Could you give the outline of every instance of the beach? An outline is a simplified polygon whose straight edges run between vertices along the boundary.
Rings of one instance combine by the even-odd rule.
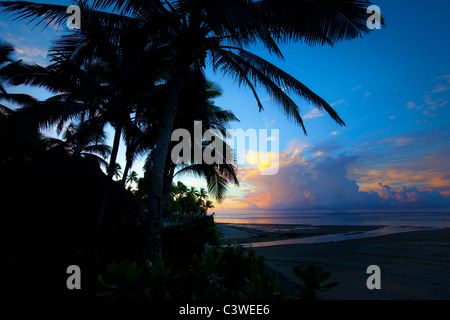
[[[450,228],[417,230],[407,229],[398,233],[331,242],[278,245],[270,245],[272,241],[317,237],[344,233],[353,234],[376,231],[380,226],[278,226],[238,225],[217,223],[223,244],[254,244],[265,242],[264,246],[251,245],[257,254],[264,257],[269,272],[278,274],[283,291],[288,294],[296,290],[300,280],[294,275],[293,268],[303,262],[320,266],[331,273],[330,281],[340,281],[339,285],[326,292],[320,293],[320,297],[325,300],[369,300],[373,299],[390,300],[450,300]],[[373,264],[380,268],[381,289],[368,289],[366,282],[371,275],[367,273],[367,268]]]

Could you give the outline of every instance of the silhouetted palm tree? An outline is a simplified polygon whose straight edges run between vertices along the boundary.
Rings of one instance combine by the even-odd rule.
[[[28,123],[24,123],[20,113],[12,106],[7,106],[7,104],[14,104],[23,107],[35,106],[39,102],[33,97],[26,94],[16,94],[8,93],[5,86],[9,84],[9,78],[16,73],[19,68],[27,67],[20,60],[16,61],[12,58],[14,48],[11,44],[4,42],[0,42],[0,163],[3,164],[14,159],[21,160],[31,157],[32,153],[45,150],[45,144],[42,140],[42,136],[39,132],[37,126]]]
[[[98,123],[93,119],[95,121],[83,121],[78,124],[70,123],[67,127],[62,136],[62,140],[55,138],[47,138],[43,140],[49,145],[51,150],[62,150],[74,156],[78,156],[91,159],[106,168],[108,164],[105,159],[111,154],[111,148],[106,143],[106,135],[101,127],[99,128]]]
[[[131,185],[131,184],[135,183],[137,184],[139,180],[138,175],[135,171],[132,171],[126,178],[126,183]],[[125,176],[125,173],[122,177],[123,180]]]
[[[173,186],[173,195],[174,197],[183,196],[187,194],[188,192],[188,188],[185,184],[180,181],[178,181],[176,185]]]
[[[206,189],[205,190],[202,186],[199,191],[199,198],[203,200],[205,200],[209,197],[208,196]]]
[[[218,85],[208,81],[202,76],[197,76],[185,88],[181,96],[181,107],[178,111],[176,122],[174,129],[183,129],[188,131],[191,137],[195,137],[194,121],[201,121],[202,125],[201,131],[203,135],[208,130],[214,129],[221,133],[222,137],[226,135],[226,129],[228,124],[233,121],[239,121],[231,110],[224,110],[214,104],[214,99],[218,98],[222,94],[222,90]],[[227,144],[223,141],[221,137],[215,136],[217,146],[222,146],[223,154],[218,149],[216,156],[218,159],[217,163],[206,163],[202,157],[200,164],[194,160],[195,149],[196,146],[200,145],[202,154],[210,145],[212,141],[191,141],[191,159],[186,163],[179,163],[173,159],[168,159],[166,164],[163,199],[163,204],[167,204],[167,199],[170,186],[175,176],[180,175],[189,175],[206,180],[208,191],[215,199],[219,203],[223,201],[227,188],[228,184],[233,183],[239,185],[236,175],[236,167],[232,164],[226,162],[226,150],[230,153],[232,151]],[[175,143],[173,141],[169,148],[172,149]]]
[[[205,213],[207,213],[207,210],[210,209],[214,208],[214,204],[213,206],[212,201],[208,200],[207,200],[205,201],[204,201],[202,205],[204,212]]]
[[[366,8],[372,3],[364,0],[336,0],[332,1],[287,0],[280,3],[275,0],[252,1],[248,0],[180,0],[176,1],[108,0],[96,0],[93,8],[110,10],[117,14],[110,14],[89,10],[83,1],[79,2],[83,16],[99,21],[98,25],[109,26],[108,39],[120,39],[119,34],[130,26],[135,27],[135,39],[153,52],[159,52],[162,47],[168,64],[166,70],[167,93],[164,105],[164,111],[160,117],[155,147],[152,152],[152,166],[149,196],[149,213],[144,224],[149,231],[142,257],[154,260],[161,256],[161,201],[163,190],[164,175],[171,135],[180,101],[181,94],[193,72],[202,72],[208,63],[216,70],[233,77],[239,84],[248,86],[254,95],[261,111],[263,107],[256,88],[257,84],[267,91],[281,107],[284,113],[293,120],[306,132],[297,104],[291,98],[292,94],[300,96],[319,108],[326,110],[338,124],[344,124],[330,105],[302,83],[274,65],[245,49],[251,45],[259,44],[273,54],[282,57],[278,44],[296,41],[301,41],[309,45],[333,45],[336,41],[355,38],[369,31],[366,26]],[[20,18],[34,18],[40,21],[63,21],[67,18],[66,7],[16,2],[1,2],[0,7]],[[81,52],[86,48],[79,47]]]
[[[109,166],[109,164],[107,170],[113,172],[113,178],[116,178],[114,179],[119,180],[122,174],[122,169],[119,163],[115,163],[114,168],[111,169]]]
[[[5,42],[0,41],[0,111],[3,113],[10,113],[11,109],[1,103],[5,101],[19,105],[28,105],[33,104],[37,101],[32,97],[25,94],[12,94],[7,92],[5,88],[5,83],[10,76],[16,72],[16,69],[23,66],[21,60],[14,61],[12,57],[14,51],[14,47],[10,44]]]

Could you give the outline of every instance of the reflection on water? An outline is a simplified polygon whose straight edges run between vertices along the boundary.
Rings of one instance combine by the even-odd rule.
[[[380,226],[380,228],[364,232],[357,231],[338,234],[334,234],[302,238],[269,241],[245,244],[247,246],[260,247],[280,245],[299,244],[333,242],[370,237],[417,230],[424,230],[432,228],[450,228],[450,213],[441,212],[439,213],[332,213],[298,214],[275,213],[257,215],[253,214],[220,214],[215,216],[214,221],[221,223],[246,224],[247,227],[258,228],[269,232],[271,228],[283,229],[304,228],[310,228],[316,226],[340,226],[344,225],[365,226]]]
[[[353,239],[358,239],[377,236],[385,235],[402,232],[426,230],[431,228],[419,227],[402,227],[388,226],[386,227],[382,227],[377,229],[364,232],[356,231],[346,233],[334,234],[325,235],[302,238],[279,240],[270,241],[264,242],[259,242],[244,244],[241,246],[257,248],[258,247],[262,247],[283,245],[304,244],[335,242]]]
[[[224,223],[247,224],[279,224],[302,225],[322,226],[331,225],[349,225],[372,226],[388,226],[399,227],[403,226],[426,227],[438,228],[445,227],[450,227],[450,213],[342,213],[292,214],[281,213],[277,214],[270,214],[216,214],[214,218],[216,222]]]
[[[241,227],[248,228],[261,231],[270,232],[291,232],[301,230],[316,229],[316,227],[309,225],[299,225],[293,224],[295,225],[287,224],[273,224],[253,223],[239,223],[235,224],[232,224],[237,227]]]

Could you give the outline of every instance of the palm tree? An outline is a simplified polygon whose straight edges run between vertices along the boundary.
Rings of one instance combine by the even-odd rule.
[[[199,197],[201,200],[205,200],[208,199],[208,195],[206,189],[202,187],[201,187],[199,191]]]
[[[215,129],[225,136],[228,123],[235,121],[239,121],[231,110],[224,110],[214,104],[214,99],[222,95],[222,89],[216,84],[208,81],[207,82],[203,75],[198,75],[185,87],[181,96],[181,108],[178,110],[175,128],[180,128],[189,131],[190,135],[194,137],[194,129],[192,125],[195,121],[202,121],[202,135],[206,130]],[[208,191],[219,203],[223,201],[227,188],[227,184],[232,183],[238,186],[238,181],[236,175],[236,166],[226,163],[225,155],[218,152],[217,156],[222,158],[222,163],[213,164],[202,162],[197,164],[192,157],[194,154],[194,146],[201,143],[202,153],[212,143],[205,141],[194,141],[191,145],[191,158],[189,163],[180,164],[172,159],[168,159],[166,163],[162,209],[167,202],[171,184],[175,176],[180,175],[190,175],[206,180]],[[229,146],[217,135],[217,145],[222,144],[224,150],[231,152]],[[170,147],[171,150],[176,142],[173,142]]]
[[[33,66],[29,68],[22,68],[21,72],[7,79],[12,84],[17,85],[21,84],[41,86],[58,94],[41,104],[39,108],[33,107],[23,111],[41,127],[48,127],[58,122],[58,128],[63,127],[65,122],[75,117],[80,117],[81,124],[86,118],[97,123],[100,131],[108,122],[115,129],[112,148],[110,152],[109,163],[107,173],[108,181],[112,181],[115,175],[114,170],[122,135],[126,135],[127,147],[127,165],[124,172],[124,183],[132,162],[134,149],[139,149],[140,140],[139,129],[131,117],[136,107],[136,100],[143,91],[141,87],[151,88],[154,78],[148,81],[137,78],[130,70],[130,64],[135,64],[127,50],[121,47],[117,48],[109,40],[97,46],[92,50],[106,52],[110,55],[102,54],[101,58],[80,53],[76,55],[69,49],[78,46],[85,46],[98,36],[95,23],[84,23],[85,28],[82,35],[76,35],[72,38],[65,37],[55,42],[51,48],[50,55],[54,63],[48,67]],[[106,187],[104,199],[102,201],[97,221],[97,227],[101,225],[110,188]]]
[[[160,201],[162,197],[165,166],[172,132],[177,112],[180,107],[180,95],[192,72],[202,72],[208,63],[216,70],[233,77],[239,84],[249,86],[261,111],[263,106],[255,86],[260,84],[280,105],[284,113],[295,122],[306,132],[297,104],[291,98],[292,94],[302,97],[320,109],[324,109],[340,126],[345,124],[330,105],[302,83],[274,65],[245,49],[251,45],[259,44],[273,54],[281,58],[282,54],[277,44],[295,41],[301,41],[309,45],[332,45],[337,41],[356,38],[369,31],[366,26],[366,9],[371,3],[367,0],[336,0],[332,2],[304,0],[286,0],[280,5],[276,0],[238,0],[234,1],[222,0],[203,1],[197,0],[159,1],[123,0],[98,0],[93,3],[96,9],[110,9],[113,13],[86,11],[88,17],[110,27],[108,38],[118,38],[116,30],[125,29],[131,25],[137,26],[136,37],[145,48],[165,49],[166,61],[170,61],[166,70],[167,93],[156,139],[156,146],[152,152],[152,165],[149,196],[149,211],[145,223],[148,233],[142,257],[154,260],[160,257],[161,211]],[[20,18],[33,18],[41,21],[65,21],[67,7],[19,2],[1,2],[0,7]],[[84,2],[78,2],[83,10],[87,10]]]
[[[173,185],[173,196],[177,198],[177,197],[184,196],[188,193],[188,188],[183,182],[179,181],[178,180],[176,185]]]
[[[149,199],[149,214],[145,223],[149,231],[143,256],[155,260],[161,256],[160,243],[161,214],[159,202],[163,191],[164,170],[170,143],[170,138],[178,109],[180,105],[179,96],[189,77],[192,72],[201,72],[206,64],[208,58],[214,69],[231,75],[241,84],[245,84],[251,88],[261,111],[263,107],[254,85],[259,84],[280,103],[285,113],[302,127],[306,134],[298,107],[284,90],[299,95],[322,109],[326,110],[337,123],[344,124],[330,105],[300,82],[264,59],[244,49],[244,45],[260,43],[270,51],[280,56],[282,55],[275,41],[298,39],[314,44],[331,43],[336,40],[355,37],[367,29],[362,22],[364,17],[361,2],[355,2],[350,5],[352,11],[345,15],[347,19],[342,19],[342,12],[330,6],[326,12],[318,12],[317,3],[309,1],[302,1],[300,7],[297,1],[289,1],[288,5],[282,10],[277,9],[274,1],[218,1],[176,1],[168,5],[170,15],[169,28],[172,32],[170,40],[174,54],[172,58],[173,64],[167,83],[168,91],[155,148],[153,152],[153,163]],[[313,17],[302,21],[298,16],[306,13]],[[344,1],[341,5],[349,6],[349,1]]]
[[[108,164],[105,159],[111,154],[111,148],[106,143],[106,134],[102,129],[98,127],[98,123],[95,121],[83,121],[78,124],[71,122],[63,133],[62,135],[62,139],[52,138],[48,138],[44,139],[50,150],[61,150],[76,157],[82,157],[91,159],[95,161],[100,165],[106,168]]]
[[[108,164],[108,166],[107,170],[109,171],[107,172],[112,171],[113,173],[113,178],[116,178],[114,179],[119,180],[122,174],[122,169],[119,163],[115,163],[114,168],[110,168]]]
[[[14,47],[8,43],[0,41],[0,163],[3,164],[14,159],[18,159],[22,160],[31,157],[31,153],[45,151],[45,144],[42,140],[42,136],[39,132],[37,126],[24,123],[20,113],[11,106],[7,106],[8,103],[25,107],[35,106],[39,102],[33,97],[26,94],[12,94],[7,92],[5,86],[9,84],[8,79],[13,74],[19,69],[27,66],[20,61],[13,60],[12,56],[14,51]]]
[[[126,177],[126,182],[128,185],[129,183],[131,188],[131,183],[132,184],[135,183],[137,184],[139,180],[138,175],[135,171],[132,171],[128,176],[124,176],[126,175],[124,173],[122,179],[125,179],[125,177]]]
[[[24,94],[15,94],[7,93],[5,86],[7,82],[8,77],[16,72],[16,69],[24,66],[20,60],[16,61],[13,60],[12,55],[15,49],[11,44],[1,41],[0,42],[0,102],[5,101],[21,105],[30,105],[36,103],[36,100],[32,97],[28,95]],[[0,111],[3,113],[10,113],[11,109],[0,103]]]
[[[199,196],[199,193],[197,189],[193,186],[191,186],[188,191],[188,196],[197,197]]]
[[[207,213],[207,210],[210,209],[214,208],[214,204],[213,206],[212,201],[208,200],[206,200],[203,205],[204,214],[205,213]]]

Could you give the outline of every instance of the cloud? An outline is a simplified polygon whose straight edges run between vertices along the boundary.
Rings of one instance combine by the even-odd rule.
[[[436,78],[436,81],[438,81],[438,83],[432,90],[433,93],[439,93],[447,91],[450,91],[450,74],[447,74]]]
[[[46,51],[36,47],[22,46],[17,46],[16,51],[20,54],[22,55],[23,54],[27,56],[28,57],[35,57],[39,56],[45,58],[47,54]]]
[[[407,104],[407,109],[418,109],[422,108],[421,106],[417,106],[414,102],[410,101]]]
[[[334,102],[330,104],[331,107],[335,107],[335,106],[343,103],[346,102],[346,99],[341,99],[341,100]]]
[[[305,119],[311,119],[320,117],[324,116],[324,112],[316,108],[314,108],[305,114],[302,118]]]
[[[421,110],[422,114],[430,118],[434,118],[440,115],[443,109],[443,107],[450,103],[448,99],[448,95],[445,94],[445,92],[450,91],[450,73],[436,78],[433,82],[439,82],[431,90],[431,92],[425,92],[423,96],[423,101],[421,105],[419,105],[412,101],[407,102],[407,110]]]
[[[395,189],[378,181],[378,191],[362,191],[356,181],[347,177],[348,168],[354,164],[356,157],[343,154],[336,157],[320,157],[308,162],[297,162],[281,166],[277,175],[273,176],[263,176],[254,171],[245,177],[245,182],[257,186],[256,191],[246,196],[246,203],[255,207],[276,210],[334,210],[371,209],[424,208],[450,207],[450,197],[446,197],[437,191],[421,190],[415,187],[409,187],[405,186]]]
[[[450,208],[450,151],[446,142],[430,146],[430,141],[435,141],[436,137],[446,133],[435,131],[435,132],[407,134],[381,139],[374,139],[361,146],[346,149],[332,141],[315,144],[306,144],[300,140],[293,141],[285,151],[279,153],[279,169],[277,174],[272,176],[262,176],[259,168],[240,168],[240,185],[248,186],[248,191],[244,192],[241,197],[232,199],[225,205],[229,208],[237,208],[253,210],[322,210],[343,211],[347,210],[412,209]]]

